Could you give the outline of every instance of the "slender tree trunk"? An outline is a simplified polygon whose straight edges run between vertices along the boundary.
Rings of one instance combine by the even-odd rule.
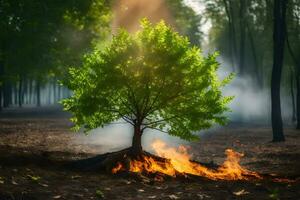
[[[5,84],[5,94],[6,92],[5,97],[6,97],[5,101],[5,105],[7,105],[4,107],[9,107],[11,105],[12,101],[12,86],[10,81],[6,81],[8,82]]]
[[[231,19],[231,23],[230,27],[231,31],[230,31],[232,35],[232,42],[231,40],[232,44],[233,54],[233,58],[235,65],[237,62],[237,44],[236,37],[237,39],[236,35],[235,20],[233,4],[234,3],[230,0],[228,1],[229,5],[229,14]],[[236,66],[234,66],[234,67],[236,71]]]
[[[23,84],[23,78],[20,78],[18,92],[18,99],[19,99],[18,103],[19,107],[21,107],[23,102],[23,97],[22,99],[23,94],[22,96]]]
[[[38,79],[36,82],[36,103],[38,107],[41,105],[40,92],[40,82]]]
[[[2,95],[3,97],[2,93],[3,95],[2,91],[2,87],[0,85],[0,112],[2,109]]]
[[[291,70],[290,77],[290,90],[291,94],[292,106],[292,122],[295,122],[296,120],[296,108],[295,101],[294,86],[294,76],[295,78],[293,71],[294,70]]]
[[[62,86],[58,85],[58,100],[62,99],[61,98],[61,87]]]
[[[49,83],[47,84],[48,92],[48,102],[47,102],[50,106],[52,97],[51,95],[52,93],[51,88],[51,84]]]
[[[32,100],[33,86],[33,82],[31,78],[29,81],[29,95],[28,93],[29,97],[29,104],[33,104]]]
[[[18,103],[18,94],[17,83],[15,83],[14,86],[14,105],[17,105]]]
[[[134,127],[134,132],[132,141],[132,145],[131,150],[133,155],[136,156],[141,155],[142,153],[142,148],[141,141],[142,133],[141,126],[138,124],[137,123]]]
[[[24,100],[22,101],[26,104],[29,104],[28,92],[29,86],[28,80],[27,78],[24,82],[24,87],[23,96]]]
[[[56,92],[57,94],[56,87],[56,81],[54,78],[53,83],[53,94],[54,104],[56,104],[57,99],[57,95]]]
[[[240,73],[241,75],[245,75],[245,43],[246,27],[245,23],[246,7],[246,0],[241,0],[243,1],[240,1],[239,19],[240,25],[240,42],[239,47],[240,47],[239,51],[240,51],[239,59],[239,63]]]
[[[296,88],[297,92],[296,96],[297,94],[296,101],[296,112],[297,124],[296,128],[299,129],[300,129],[300,80],[299,75],[297,75],[296,80]]]
[[[273,142],[277,142],[284,141],[285,139],[283,132],[282,118],[281,113],[280,90],[281,77],[283,62],[284,54],[285,34],[286,26],[285,22],[286,8],[286,0],[275,0],[274,5],[274,14],[273,12],[274,20],[273,39],[274,43],[273,58],[273,64],[271,84],[271,90],[272,116]]]
[[[1,37],[0,40],[0,112],[2,109],[2,105],[4,104],[2,104],[4,97],[3,86],[4,82],[5,68],[5,58],[6,46],[6,42],[5,37]],[[5,33],[4,31],[3,33]]]
[[[231,54],[230,56],[232,68],[233,73],[235,70],[235,59],[233,43],[233,35],[232,26],[233,26],[232,22],[232,18],[228,4],[228,3],[230,4],[231,3],[226,0],[223,0],[223,2],[225,9],[228,20],[228,32],[229,30],[228,39],[228,45],[230,48],[230,54]]]
[[[3,88],[3,107],[5,107],[5,108],[9,106],[9,96],[8,98],[9,94],[9,86],[7,81],[5,80],[4,79]]]
[[[261,79],[262,75],[260,72],[260,68],[259,63],[257,58],[257,54],[255,46],[254,38],[253,37],[251,28],[248,23],[247,21],[246,24],[248,32],[250,45],[253,57],[253,59],[255,67],[255,72],[257,83],[257,84],[260,88],[261,89],[263,88],[262,77]]]
[[[14,84],[10,83],[9,88],[9,105],[12,105],[13,103],[13,85]]]
[[[0,111],[2,110],[2,106],[3,92],[3,83],[1,80],[0,85]],[[4,69],[3,62],[1,56],[0,58],[0,77],[3,81]]]
[[[27,89],[28,89],[27,85],[27,81],[24,77],[23,79],[23,83],[22,98],[22,102],[23,106],[25,104],[27,104],[27,96],[26,98],[27,93]]]

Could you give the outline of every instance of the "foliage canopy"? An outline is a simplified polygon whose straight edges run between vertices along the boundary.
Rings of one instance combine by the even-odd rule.
[[[63,69],[61,66],[72,63],[78,63],[83,54],[89,50],[98,40],[105,38],[108,34],[108,29],[110,21],[110,6],[108,1],[104,0],[68,1],[54,1],[50,0],[38,1],[0,0],[0,24],[2,29],[0,33],[0,67],[3,70],[0,73],[0,79],[5,79],[8,81],[15,81],[15,76],[24,77],[41,81],[46,80],[46,76],[54,73],[59,76]]]
[[[228,110],[227,105],[232,97],[223,97],[220,88],[230,81],[231,76],[221,81],[217,77],[216,71],[219,65],[216,60],[217,52],[206,57],[202,55],[198,47],[192,47],[188,39],[175,32],[162,21],[154,26],[148,20],[144,18],[141,22],[141,30],[132,35],[123,30],[114,35],[109,45],[103,50],[95,50],[92,54],[85,55],[82,68],[70,68],[69,73],[63,83],[73,92],[73,96],[62,101],[64,108],[73,114],[72,120],[75,124],[75,130],[83,127],[87,130],[103,126],[118,119],[122,119],[143,131],[148,128],[155,129],[189,140],[197,138],[192,132],[211,127],[210,126],[215,123],[223,124],[227,120],[223,113]]]

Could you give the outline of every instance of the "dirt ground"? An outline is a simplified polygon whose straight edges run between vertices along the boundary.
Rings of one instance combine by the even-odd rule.
[[[84,144],[74,143],[77,135],[71,133],[69,129],[71,125],[66,114],[52,112],[51,109],[42,110],[37,109],[33,110],[24,108],[20,111],[15,109],[3,111],[0,115],[0,200],[71,199],[192,199],[300,199],[300,132],[290,128],[285,128],[286,142],[282,143],[271,143],[271,131],[269,127],[245,124],[232,124],[203,135],[200,141],[190,144],[190,150],[193,154],[193,158],[202,162],[213,162],[219,164],[223,162],[225,149],[230,148],[245,154],[241,164],[249,169],[261,173],[266,177],[262,180],[240,181],[214,181],[203,178],[195,179],[172,179],[168,178],[159,182],[138,176],[122,175],[111,175],[104,172],[86,172],[70,170],[63,165],[66,161],[93,156],[97,152],[101,152],[105,147]],[[291,181],[276,182],[274,177],[286,178]]]

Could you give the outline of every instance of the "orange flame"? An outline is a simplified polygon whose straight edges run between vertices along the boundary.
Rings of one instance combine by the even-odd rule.
[[[122,168],[122,164],[121,163],[117,163],[117,166],[112,169],[112,173],[114,174],[121,170]]]
[[[154,173],[158,172],[166,174],[175,177],[177,173],[185,174],[189,174],[206,177],[210,179],[217,180],[223,179],[228,180],[234,180],[247,179],[250,177],[261,178],[259,174],[248,170],[242,167],[239,162],[243,154],[234,151],[228,148],[225,153],[226,153],[227,157],[223,164],[216,170],[208,168],[198,163],[191,161],[191,157],[187,150],[187,148],[183,146],[179,146],[178,149],[167,146],[162,140],[157,140],[152,143],[152,147],[155,151],[158,156],[163,157],[169,159],[169,162],[163,162],[157,161],[150,157],[146,156],[143,157],[143,161],[138,160],[134,160],[130,161],[130,172],[145,172]],[[116,173],[121,170],[122,170],[123,166],[119,163],[117,167],[114,168],[112,172]]]

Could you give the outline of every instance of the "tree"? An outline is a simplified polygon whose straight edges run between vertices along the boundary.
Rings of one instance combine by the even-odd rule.
[[[274,48],[273,53],[273,66],[271,84],[271,92],[272,114],[271,113],[272,118],[273,140],[275,142],[285,141],[285,138],[283,132],[281,112],[280,95],[280,88],[282,68],[283,64],[285,39],[286,25],[285,19],[286,15],[286,6],[287,2],[284,0],[275,0],[274,4],[273,13],[274,16],[273,35]]]
[[[232,97],[223,97],[220,88],[231,80],[231,75],[222,81],[217,78],[216,71],[219,65],[216,59],[217,53],[203,57],[199,48],[191,46],[187,38],[181,36],[166,25],[163,21],[154,26],[146,18],[141,24],[142,29],[132,36],[122,29],[113,37],[111,43],[102,51],[97,50],[85,56],[82,69],[71,68],[69,75],[63,82],[73,92],[73,96],[62,101],[64,108],[73,114],[72,120],[75,124],[75,131],[83,127],[86,131],[103,126],[111,122],[121,119],[133,126],[134,130],[131,151],[132,155],[138,155],[142,153],[141,138],[146,129],[155,129],[188,140],[196,139],[195,131],[208,128],[215,123],[223,124],[227,121],[224,112],[228,110],[227,105]]]
[[[288,60],[291,67],[290,72],[291,70],[290,85],[291,95],[293,108],[293,119],[296,118],[296,128],[300,130],[300,74],[300,61],[299,57],[300,43],[300,33],[299,35],[300,28],[299,30],[300,24],[300,16],[298,11],[300,4],[297,0],[290,0],[288,4],[287,11],[288,9],[287,16],[287,36],[286,34],[287,49],[290,60]],[[295,103],[294,96],[294,85],[296,85],[296,101]],[[294,116],[295,113],[296,116]]]
[[[241,75],[245,75],[245,65],[244,67],[245,59],[245,45],[246,27],[246,23],[245,17],[247,9],[246,8],[247,0],[243,0],[241,2],[240,0],[239,13],[240,33],[240,46],[239,51],[240,49],[239,59],[239,63],[240,71]]]
[[[200,15],[195,13],[195,11],[190,7],[186,5],[185,4],[183,0],[166,0],[167,4],[169,8],[174,19],[176,29],[179,33],[188,37],[191,43],[191,44],[200,46],[201,44],[201,39],[203,39],[203,34],[200,30],[201,22],[203,21]]]
[[[272,22],[272,1],[266,0],[203,0],[202,2],[206,7],[205,12],[207,20],[210,20],[212,26],[209,32],[210,46],[219,50],[220,51],[225,62],[229,61],[233,70],[241,77],[251,77],[256,85],[261,89],[266,86],[269,87],[269,73],[271,70],[272,48],[272,43],[271,39],[272,31],[270,25]]]
[[[13,86],[19,89],[18,94],[19,103],[21,106],[24,93],[24,88],[26,88],[29,80],[34,80],[37,106],[40,100],[40,88],[49,80],[49,74],[54,74],[58,76],[65,72],[63,65],[76,63],[82,56],[86,52],[92,49],[91,47],[97,42],[104,39],[109,31],[110,17],[110,2],[105,0],[67,1],[56,1],[48,0],[40,1],[0,0],[0,23],[2,30],[0,33],[0,77],[1,81],[0,88],[0,105],[3,98],[3,105],[7,107],[11,99]]]
[[[236,33],[234,23],[235,19],[234,21],[233,5],[232,7],[233,2],[229,0],[222,0],[223,3],[226,15],[228,19],[228,32],[229,30],[228,39],[228,46],[230,46],[231,62],[233,70],[235,69],[235,65],[237,54],[236,36]]]

